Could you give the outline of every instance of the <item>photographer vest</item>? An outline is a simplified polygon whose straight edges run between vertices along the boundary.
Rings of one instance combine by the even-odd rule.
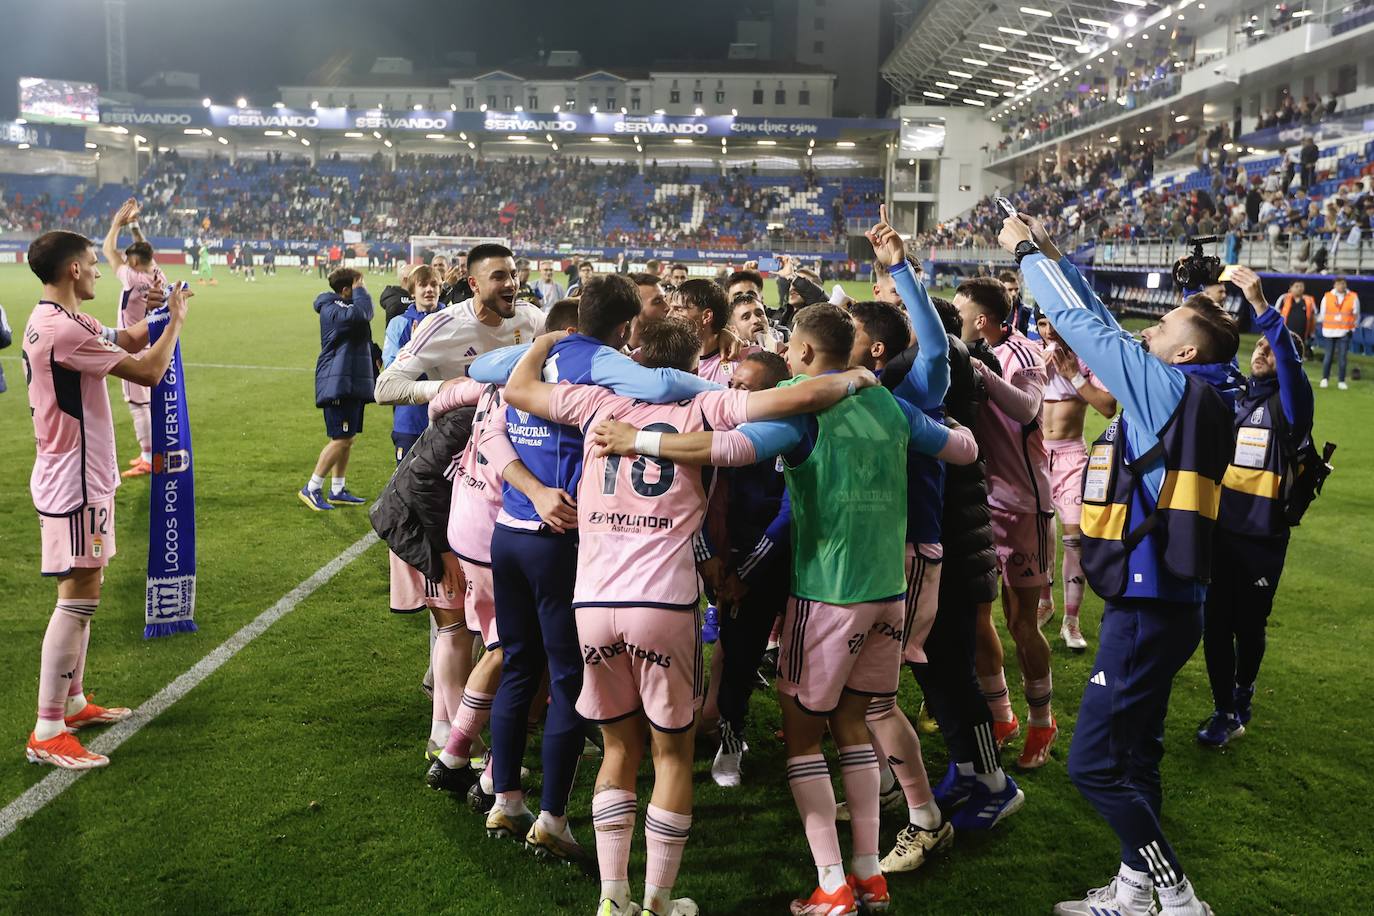
[[[1220,394],[1209,383],[1190,376],[1179,404],[1159,434],[1157,444],[1146,453],[1133,459],[1127,457],[1124,418],[1119,415],[1092,445],[1083,479],[1082,564],[1092,590],[1107,599],[1125,595],[1134,553],[1151,534],[1154,550],[1142,550],[1133,562],[1153,565],[1177,579],[1200,584],[1211,580],[1212,539],[1221,497],[1221,482],[1227,465],[1233,416]],[[1158,499],[1152,502],[1141,478],[1145,468],[1162,459],[1164,476]]]
[[[1237,402],[1234,451],[1224,474],[1218,524],[1222,530],[1253,536],[1280,536],[1287,533],[1289,526],[1285,516],[1286,493],[1291,484],[1290,457],[1296,444],[1288,441],[1292,433],[1284,415],[1276,380],[1260,380],[1251,380],[1252,393]]]

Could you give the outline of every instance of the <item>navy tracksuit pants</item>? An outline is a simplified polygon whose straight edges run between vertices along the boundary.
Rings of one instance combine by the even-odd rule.
[[[739,607],[720,611],[720,646],[724,654],[722,678],[718,696],[718,706],[721,718],[729,722],[737,737],[743,738],[750,697],[757,681],[757,673],[776,617],[785,610],[791,589],[790,558],[784,549],[782,556],[765,560],[750,578],[749,590]]]
[[[498,525],[493,533],[491,552],[497,630],[504,652],[500,683],[493,701],[491,719],[493,781],[497,793],[520,790],[520,766],[525,752],[529,709],[547,666],[549,681],[549,704],[543,734],[541,808],[558,817],[565,814],[578,760],[584,744],[584,721],[574,709],[583,681],[583,664],[572,605],[577,562],[577,536],[511,530]]]
[[[1164,725],[1173,679],[1196,649],[1202,634],[1202,603],[1181,603],[1152,599],[1107,599],[1099,637],[1099,645],[1089,683],[1085,687],[1068,760],[1068,773],[1077,788],[1116,832],[1121,842],[1121,860],[1133,869],[1150,873],[1156,885],[1176,885],[1184,873],[1160,826],[1162,795],[1159,765],[1164,753]]]

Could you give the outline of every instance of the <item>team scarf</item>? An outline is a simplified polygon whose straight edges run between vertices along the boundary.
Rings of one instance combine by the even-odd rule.
[[[150,408],[153,443],[149,544],[144,639],[198,630],[194,622],[196,556],[195,544],[194,477],[191,436],[181,353],[178,341],[168,370],[152,391]],[[151,347],[165,329],[169,314],[165,306],[148,315],[149,343]]]

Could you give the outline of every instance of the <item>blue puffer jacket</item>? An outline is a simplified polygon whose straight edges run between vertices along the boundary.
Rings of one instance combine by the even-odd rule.
[[[350,302],[333,292],[322,293],[314,300],[314,308],[320,317],[321,350],[316,367],[316,402],[319,407],[334,400],[347,399],[372,402],[375,383],[370,322],[374,313],[373,302],[366,288],[358,287],[353,289]]]

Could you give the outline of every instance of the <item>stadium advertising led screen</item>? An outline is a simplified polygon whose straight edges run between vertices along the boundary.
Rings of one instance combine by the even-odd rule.
[[[20,115],[28,120],[52,123],[99,123],[99,91],[96,84],[90,83],[29,77],[20,77],[19,82]]]

